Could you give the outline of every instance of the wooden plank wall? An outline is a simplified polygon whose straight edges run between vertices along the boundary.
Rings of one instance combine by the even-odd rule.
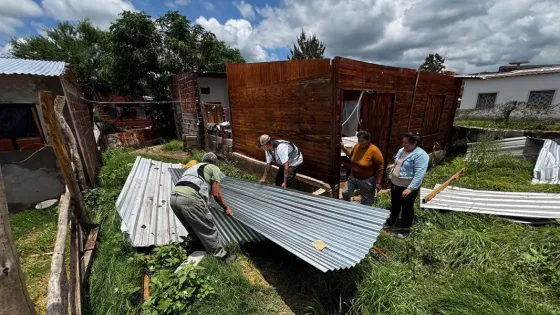
[[[458,91],[460,87],[460,79],[445,75],[422,72],[411,69],[392,67],[363,62],[340,57],[336,57],[333,61],[334,85],[333,97],[336,103],[336,107],[342,111],[342,90],[371,90],[377,93],[391,93],[395,94],[393,113],[389,130],[380,130],[390,138],[388,150],[383,153],[387,163],[392,163],[393,156],[400,149],[403,135],[410,130],[423,132],[425,115],[440,115],[437,133],[424,136],[424,147],[427,152],[431,152],[437,142],[436,150],[443,149],[446,144],[448,133],[452,125],[457,103]],[[442,95],[445,99],[442,114],[432,113],[425,113],[430,95]],[[340,127],[337,134],[340,135]]]
[[[269,134],[273,138],[291,141],[299,147],[304,157],[304,162],[301,173],[334,184],[338,169],[335,165],[334,143],[333,130],[338,122],[336,120],[338,109],[333,108],[330,63],[330,59],[319,59],[317,60],[285,61],[247,64],[227,64],[227,72],[233,135],[234,151],[264,161],[264,153],[256,147],[260,134]]]

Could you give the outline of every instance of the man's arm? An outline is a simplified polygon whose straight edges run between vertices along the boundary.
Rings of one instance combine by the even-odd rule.
[[[212,190],[212,194],[217,203],[222,207],[226,215],[231,216],[232,212],[230,208],[228,207],[223,198],[220,187],[220,183],[216,181],[214,181],[211,186]]]
[[[263,176],[259,182],[262,183],[266,182],[266,180],[268,177],[268,175],[270,171],[271,167],[271,163],[267,163]]]
[[[286,162],[281,166],[284,168],[284,177],[283,181],[282,188],[286,188],[287,186],[287,182],[289,175],[289,164],[290,163]]]

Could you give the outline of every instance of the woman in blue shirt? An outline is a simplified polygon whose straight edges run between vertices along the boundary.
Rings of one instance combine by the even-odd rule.
[[[421,143],[422,139],[420,134],[410,132],[404,135],[402,144],[403,146],[396,155],[394,165],[389,176],[391,180],[391,202],[392,206],[390,216],[383,228],[392,228],[401,212],[402,212],[402,231],[398,236],[402,238],[408,237],[411,232],[411,228],[414,217],[414,203],[427,170],[429,162],[429,157],[425,151],[421,148]]]

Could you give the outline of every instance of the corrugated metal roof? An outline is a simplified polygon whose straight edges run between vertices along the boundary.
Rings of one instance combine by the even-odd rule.
[[[560,184],[560,146],[556,143],[551,140],[546,140],[541,150],[533,171],[533,177],[532,184]]]
[[[475,190],[454,187],[447,187],[435,197],[427,203],[421,203],[421,208],[458,211],[465,212],[490,214],[495,215],[518,218],[560,218],[560,194],[544,193],[512,192],[506,192]],[[431,189],[421,188],[421,198],[423,198],[432,191]],[[441,185],[437,184],[436,188]]]
[[[522,156],[529,157],[538,156],[544,143],[544,139],[531,138],[527,137],[517,137],[513,138],[508,138],[496,141],[498,151],[497,154],[510,154],[514,156]],[[477,143],[468,143],[468,149],[465,158],[467,160],[471,159],[473,153],[473,149],[476,147]]]
[[[388,210],[351,203],[336,199],[250,182],[228,177],[222,183],[222,191],[225,200],[232,209],[233,217],[322,271],[336,270],[354,266],[366,256],[376,240],[389,213]],[[321,251],[314,248],[312,242],[321,240],[328,246]]]
[[[210,210],[214,217],[217,227],[225,241],[231,243],[244,243],[262,241],[266,240],[263,236],[230,217],[226,216],[223,212],[220,206],[212,199]],[[173,185],[175,185],[183,174],[185,170],[184,168],[169,168]]]
[[[0,57],[0,74],[8,74],[6,75],[17,74],[36,75],[45,76],[60,76],[64,72],[65,68],[65,63],[66,62],[23,59],[7,57]]]
[[[173,168],[180,174],[184,171],[179,164],[166,163],[138,157],[116,202],[116,207],[122,221],[121,229],[133,247],[143,247],[158,246],[181,241],[181,237],[185,237],[189,234],[175,215],[170,206],[170,197],[173,186],[172,178]],[[216,225],[226,242],[233,242],[240,243],[264,240],[262,236],[246,227],[240,223],[225,216],[222,211],[216,211],[219,207],[215,206],[209,208],[216,220]]]
[[[560,73],[560,67],[543,67],[543,68],[516,70],[508,72],[494,73],[490,74],[470,75],[456,76],[458,77],[468,79],[485,79],[504,78],[513,77],[534,75],[549,74]]]

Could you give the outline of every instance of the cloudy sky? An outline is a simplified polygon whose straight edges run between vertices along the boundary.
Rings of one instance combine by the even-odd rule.
[[[437,52],[445,57],[448,69],[464,73],[496,70],[499,65],[515,60],[529,60],[533,63],[560,63],[560,4],[558,0],[476,0],[466,1],[444,0],[281,0],[125,0],[0,0],[0,55],[10,51],[5,41],[11,37],[23,37],[40,34],[45,27],[53,27],[58,21],[90,18],[98,27],[107,28],[122,10],[144,11],[156,18],[169,10],[177,10],[193,21],[214,32],[220,40],[239,49],[247,61],[285,60],[288,48],[302,29],[315,34],[327,44],[327,57],[342,56],[389,65],[416,68],[422,63],[427,54]]]

